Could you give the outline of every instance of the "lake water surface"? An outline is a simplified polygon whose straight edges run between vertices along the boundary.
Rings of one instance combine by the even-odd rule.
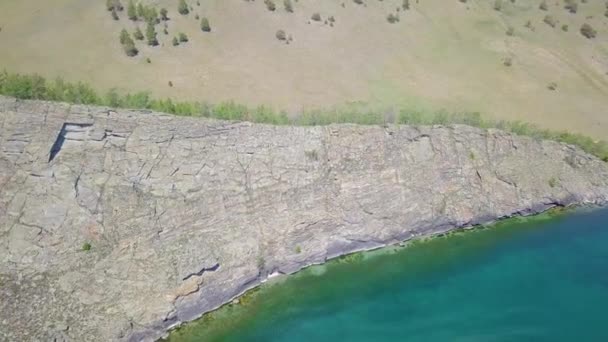
[[[512,219],[487,229],[480,229],[412,244],[406,248],[385,249],[381,252],[357,254],[324,265],[310,268],[272,284],[266,284],[260,289],[242,299],[242,305],[229,305],[179,329],[170,336],[171,342],[235,341],[287,341],[291,342],[354,341],[608,341],[608,210],[600,209],[539,216],[532,219]]]

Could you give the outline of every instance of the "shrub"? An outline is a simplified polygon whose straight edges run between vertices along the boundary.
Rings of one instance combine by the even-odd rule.
[[[113,20],[118,21],[120,19],[115,9],[112,9],[111,14],[111,15],[113,19]]]
[[[128,6],[127,9],[127,15],[130,20],[135,21],[138,19],[137,14],[136,8],[134,3],[133,0],[129,0]]]
[[[274,1],[270,0],[265,0],[264,2],[266,6],[269,11],[275,11],[276,7]]]
[[[159,44],[157,38],[157,34],[155,30],[154,24],[152,22],[148,22],[147,26],[146,33],[147,44],[151,46],[156,46]]]
[[[129,40],[131,39],[129,34],[126,29],[123,29],[120,34],[120,44],[124,44]]]
[[[89,242],[85,242],[82,247],[82,251],[85,251],[86,252],[91,250],[92,246]]]
[[[399,16],[395,14],[391,13],[387,16],[387,21],[392,24],[393,23],[395,23],[399,21]]]
[[[282,30],[278,30],[275,35],[278,40],[282,41],[286,40],[286,33]]]
[[[563,30],[561,31],[567,32],[569,28],[570,27],[566,24],[564,24],[565,25],[562,25],[561,29]]]
[[[136,40],[143,40],[144,38],[144,36],[142,32],[139,27],[138,27],[134,33],[133,36]]]
[[[557,179],[554,177],[553,177],[548,180],[548,185],[552,188],[556,187],[558,182],[557,183]]]
[[[172,41],[172,45],[174,46],[178,46],[179,44],[179,39],[176,37],[174,37]]]
[[[543,20],[543,22],[550,26],[554,28],[556,25],[556,21],[552,16],[548,15],[546,15]]]
[[[182,14],[180,15],[185,15],[189,14],[189,8],[185,0],[179,0],[178,7],[178,13]]]
[[[165,8],[161,8],[160,12],[161,20],[165,21],[169,20],[168,15],[168,10]]]
[[[502,0],[495,0],[493,8],[495,9],[493,10],[500,11],[502,8]]]
[[[317,21],[321,21],[321,19],[322,19],[320,14],[318,13],[313,13],[313,15],[311,17],[312,20]]]
[[[557,89],[557,83],[555,82],[550,82],[547,87],[548,89],[553,91]]]
[[[291,1],[292,0],[284,0],[284,7],[287,12],[292,13],[293,13],[293,5]]]
[[[363,0],[353,0],[354,3],[360,5],[362,5],[364,3]]]
[[[151,59],[150,58],[146,58],[146,62],[149,64],[151,64]]]
[[[181,42],[188,42],[188,38],[186,34],[180,32],[178,35],[180,43]]]
[[[403,0],[402,7],[405,10],[409,10],[410,8],[409,0]]]
[[[114,0],[106,0],[106,7],[108,11],[116,10],[115,9],[114,4]]]
[[[136,56],[138,53],[139,52],[134,43],[132,39],[128,39],[130,40],[123,44],[123,48],[127,56],[132,57]]]
[[[594,38],[595,38],[597,33],[595,29],[590,25],[588,23],[584,23],[581,28],[580,31],[582,35],[589,39]]]
[[[566,4],[565,4],[564,8],[569,11],[569,12],[574,14],[577,13],[578,5],[578,3],[574,0],[566,0]]]
[[[201,30],[205,32],[210,32],[211,30],[210,23],[209,25],[209,20],[205,17],[204,16],[201,20]]]
[[[508,67],[512,66],[512,58],[510,57],[508,57],[504,59],[503,64],[503,65]]]
[[[539,8],[540,9],[544,11],[547,11],[548,10],[548,6],[546,0],[544,0],[540,3]]]
[[[506,35],[511,36],[515,35],[514,34],[514,28],[512,27],[508,27],[507,32],[506,30]]]

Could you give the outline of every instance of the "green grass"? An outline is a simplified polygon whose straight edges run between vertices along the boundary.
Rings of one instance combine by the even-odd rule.
[[[115,89],[111,89],[101,96],[90,85],[81,82],[75,83],[66,82],[60,78],[50,81],[36,74],[30,75],[11,73],[5,71],[0,74],[0,95],[11,96],[20,99],[59,101],[68,103],[106,106],[116,108],[146,109],[184,116],[206,117],[226,120],[247,121],[278,125],[299,125],[306,126],[327,125],[335,123],[352,123],[364,125],[385,125],[390,123],[416,125],[438,125],[463,124],[483,128],[496,128],[520,135],[541,139],[553,140],[575,145],[608,163],[608,143],[604,141],[596,141],[585,135],[566,132],[558,132],[542,129],[534,125],[517,121],[492,121],[483,119],[478,112],[449,113],[445,111],[426,112],[403,109],[396,115],[390,116],[381,113],[385,111],[354,108],[306,111],[291,119],[284,110],[278,112],[269,107],[263,106],[252,108],[232,102],[225,102],[215,105],[202,102],[175,101],[171,99],[154,99],[146,92],[121,94]]]

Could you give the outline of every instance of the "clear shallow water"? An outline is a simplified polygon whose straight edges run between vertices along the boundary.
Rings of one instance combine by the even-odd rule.
[[[489,229],[483,229],[452,235],[378,253],[357,254],[323,266],[310,268],[275,284],[267,285],[242,299],[243,305],[230,305],[181,328],[170,336],[171,342],[218,341],[315,341],[604,341],[608,341],[608,210],[595,210],[528,219],[510,220]]]

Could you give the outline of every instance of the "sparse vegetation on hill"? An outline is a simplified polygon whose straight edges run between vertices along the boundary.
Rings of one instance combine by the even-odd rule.
[[[540,139],[550,139],[575,145],[607,162],[608,162],[608,143],[604,141],[596,141],[584,135],[565,132],[557,132],[541,129],[534,125],[518,122],[484,120],[479,113],[449,113],[444,111],[432,112],[424,112],[402,109],[395,118],[390,119],[380,111],[343,110],[315,111],[307,111],[294,118],[289,118],[285,112],[278,112],[263,106],[253,109],[231,102],[221,103],[215,106],[199,102],[180,102],[169,99],[163,100],[153,100],[147,92],[121,95],[113,88],[103,96],[99,96],[91,87],[83,83],[68,83],[59,78],[50,82],[38,75],[25,75],[9,73],[5,71],[0,74],[0,94],[25,99],[60,101],[79,104],[99,105],[113,107],[140,109],[149,109],[178,115],[208,117],[229,120],[238,120],[281,125],[326,125],[334,123],[354,123],[368,125],[384,125],[388,123],[419,125],[439,125],[462,124],[484,128],[496,128],[522,135]],[[174,85],[169,81],[169,87]]]

